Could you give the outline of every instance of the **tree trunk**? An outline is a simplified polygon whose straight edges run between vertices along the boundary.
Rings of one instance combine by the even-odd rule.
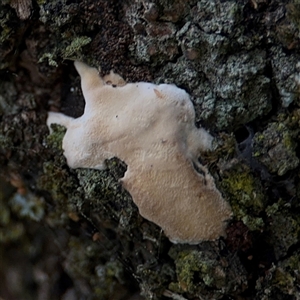
[[[0,273],[0,298],[9,299],[211,299],[300,299],[300,260],[299,149],[298,145],[300,117],[299,105],[300,61],[299,49],[300,1],[253,0],[225,1],[209,0],[97,1],[3,0],[0,6]],[[126,164],[117,158],[107,161],[107,170],[69,169],[60,145],[66,129],[55,124],[51,135],[46,125],[47,111],[58,111],[75,118],[83,114],[84,104],[79,78],[72,63],[75,59],[98,68],[103,76],[113,70],[129,82],[143,81],[174,84],[190,93],[196,112],[196,124],[205,128],[215,137],[215,150],[201,157],[201,162],[208,167],[225,199],[231,206],[234,215],[226,230],[227,236],[216,241],[202,242],[197,245],[172,244],[159,227],[141,217],[128,192],[122,188],[118,180],[125,174]]]

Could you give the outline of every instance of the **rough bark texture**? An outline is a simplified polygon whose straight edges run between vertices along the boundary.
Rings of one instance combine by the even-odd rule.
[[[283,1],[269,0],[230,1],[202,0],[107,1],[103,0],[66,1],[36,0],[3,0],[0,5],[0,254],[0,298],[9,299],[210,299],[300,299],[300,249],[299,245],[300,227],[299,134],[300,112],[299,104],[300,60],[299,50],[300,0]],[[171,244],[157,226],[141,218],[130,196],[118,183],[127,166],[116,158],[108,161],[108,170],[69,169],[62,154],[61,143],[65,128],[56,126],[50,136],[46,124],[47,110],[59,111],[74,117],[81,116],[84,106],[79,79],[70,60],[77,59],[100,68],[103,75],[113,69],[129,81],[169,82],[183,88],[191,95],[196,111],[197,122],[209,130],[216,138],[216,150],[201,160],[208,166],[225,198],[232,206],[234,217],[227,229],[227,238],[214,242],[204,242],[194,246]]]

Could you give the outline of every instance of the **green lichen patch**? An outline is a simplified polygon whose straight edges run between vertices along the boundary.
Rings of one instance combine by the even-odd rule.
[[[82,36],[78,37],[75,37],[74,40],[72,40],[70,45],[67,46],[65,51],[64,54],[65,55],[64,57],[65,59],[76,56],[80,56],[81,48],[85,46],[91,42],[91,38],[86,36]]]
[[[38,61],[38,63],[42,63],[42,62],[46,61],[48,62],[49,66],[54,67],[58,67],[58,64],[56,60],[55,59],[56,54],[55,52],[57,51],[52,51],[54,52],[50,52],[44,53],[42,54]]]
[[[49,154],[49,158],[43,164],[43,174],[39,178],[37,185],[40,190],[44,190],[50,192],[57,208],[57,218],[61,212],[67,213],[72,211],[76,211],[76,201],[81,198],[80,194],[76,192],[76,181],[71,174],[69,169],[66,164],[66,161],[63,155],[62,144],[62,139],[66,130],[64,127],[54,124],[52,127],[53,131],[45,140],[45,146],[48,150]]]
[[[56,124],[52,124],[51,127],[53,131],[51,134],[46,137],[45,145],[47,148],[51,148],[51,150],[56,151],[60,151],[56,154],[61,156],[63,152],[62,147],[62,140],[66,132],[66,128],[62,126]]]
[[[244,271],[237,257],[218,257],[209,250],[210,246],[206,249],[201,250],[193,248],[183,248],[174,246],[170,249],[169,254],[174,260],[176,267],[177,282],[172,282],[169,286],[170,290],[176,293],[181,293],[197,295],[205,298],[206,299],[221,299],[224,293],[230,294],[234,288],[233,281],[238,281],[241,289],[246,280],[244,276]],[[239,277],[235,277],[235,269],[239,269]]]
[[[235,218],[244,222],[244,224],[248,226],[250,230],[258,230],[263,228],[264,223],[260,215],[263,211],[267,202],[267,195],[263,192],[263,188],[260,181],[253,175],[248,167],[242,164],[240,164],[231,167],[224,172],[220,185],[231,205]]]
[[[181,252],[176,260],[176,269],[178,280],[179,290],[191,293],[195,293],[196,289],[199,289],[201,284],[209,287],[220,288],[225,285],[225,272],[219,267],[217,267],[218,263],[205,255],[205,253],[196,251],[188,251],[186,252]],[[199,282],[196,282],[197,278],[198,277]]]
[[[48,60],[48,64],[53,67],[58,67],[58,57],[63,57],[63,59],[74,59],[74,57],[81,57],[82,55],[82,48],[87,45],[91,42],[91,38],[86,36],[79,36],[70,41],[67,40],[63,42],[67,46],[63,48],[61,48],[57,47],[53,48],[51,52],[46,52],[42,54],[37,63],[41,63]]]

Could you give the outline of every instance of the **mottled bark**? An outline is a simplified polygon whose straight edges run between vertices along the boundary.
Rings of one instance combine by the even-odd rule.
[[[300,102],[299,98],[300,60],[299,50],[300,4],[298,0],[285,1],[261,0],[238,1],[194,0],[97,1],[5,0],[0,3],[0,275],[0,298],[9,299],[285,299],[300,299],[300,266],[299,145]],[[46,125],[47,111],[60,111],[73,117],[81,116],[84,106],[79,79],[71,60],[80,60],[100,68],[103,75],[112,69],[128,81],[145,81],[173,83],[189,92],[195,106],[197,126],[203,126],[215,136],[215,150],[200,159],[208,167],[225,199],[231,204],[235,216],[227,227],[227,237],[213,242],[205,242],[193,246],[171,244],[158,227],[140,216],[130,196],[117,182],[126,170],[126,165],[116,158],[107,162],[108,170],[69,169],[62,152],[61,143],[65,129],[54,125],[51,136]]]

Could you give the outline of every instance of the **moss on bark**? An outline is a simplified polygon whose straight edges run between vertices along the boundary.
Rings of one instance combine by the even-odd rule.
[[[37,1],[7,0],[0,3],[0,254],[0,297],[8,299],[35,299],[44,295],[44,299],[128,299],[141,293],[146,299],[229,299],[295,299],[299,293],[299,238],[300,234],[299,201],[300,192],[299,179],[299,33],[298,1],[219,1],[201,0],[107,1],[103,0],[65,1]],[[190,93],[196,109],[197,122],[211,131],[216,137],[216,150],[202,159],[214,175],[220,189],[233,208],[234,216],[227,229],[227,238],[194,246],[171,244],[158,227],[142,218],[127,192],[123,190],[118,182],[127,166],[116,158],[107,162],[108,170],[69,170],[60,145],[65,130],[55,125],[50,136],[46,124],[47,110],[60,111],[74,117],[81,116],[84,105],[78,76],[69,60],[82,59],[88,64],[100,67],[103,74],[113,69],[129,81],[148,81],[173,83],[185,89]]]

